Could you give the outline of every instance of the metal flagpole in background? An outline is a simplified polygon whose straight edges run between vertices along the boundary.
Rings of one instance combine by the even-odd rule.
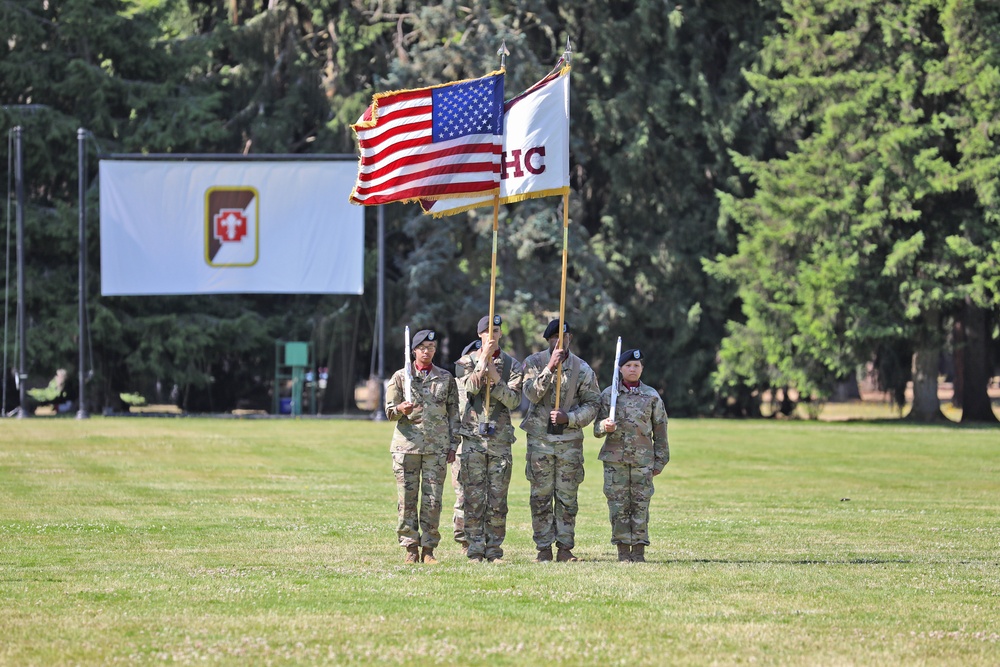
[[[17,232],[16,247],[17,279],[17,318],[19,357],[18,378],[19,398],[18,419],[27,417],[26,404],[26,383],[27,379],[26,360],[25,311],[24,258],[24,172],[22,144],[22,126],[14,127],[15,157],[16,225]]]
[[[86,140],[88,131],[80,127],[77,134],[78,140],[78,197],[79,219],[78,240],[79,238],[78,293],[78,409],[76,415],[76,419],[85,419],[89,417],[86,410],[85,389],[86,375],[84,370],[85,366],[86,309],[86,203],[85,199],[86,191]]]
[[[385,246],[385,228],[384,205],[377,205],[377,295],[376,318],[377,354],[378,358],[377,365],[378,395],[379,399],[374,416],[374,421],[386,421],[386,416],[384,411],[385,399],[385,370],[384,357],[385,353],[384,338],[385,307],[384,280]]]

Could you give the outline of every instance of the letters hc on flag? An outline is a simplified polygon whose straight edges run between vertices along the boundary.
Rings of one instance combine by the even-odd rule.
[[[353,127],[358,139],[361,157],[356,185],[350,197],[351,203],[367,205],[453,197],[493,196],[499,189],[502,142],[503,92],[503,72],[495,72],[485,77],[425,88],[376,94],[370,107]]]
[[[566,194],[569,190],[569,67],[561,61],[548,75],[525,91],[505,104],[501,181],[499,195],[501,203],[511,203],[531,198]],[[470,197],[421,202],[422,209],[435,217],[450,215],[478,207],[492,205],[492,197]]]

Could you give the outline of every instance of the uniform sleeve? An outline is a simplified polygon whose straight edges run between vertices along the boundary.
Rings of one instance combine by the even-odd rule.
[[[393,421],[397,421],[408,418],[395,408],[399,403],[404,402],[402,378],[402,371],[397,371],[391,378],[386,388],[385,409],[385,413],[388,420]]]
[[[669,461],[669,448],[667,434],[667,416],[662,399],[658,395],[653,408],[652,417],[654,456],[654,472],[661,472]]]
[[[460,428],[461,416],[458,409],[458,390],[457,383],[454,377],[449,377],[449,388],[446,403],[449,427],[450,443],[450,453],[455,453],[460,443]]]
[[[486,383],[486,374],[485,369],[479,371],[478,353],[474,356],[471,354],[462,358],[456,366],[456,374],[458,381],[462,383],[467,395],[472,396],[478,395],[483,389]],[[461,376],[457,376],[459,369],[459,365],[461,365]]]
[[[602,392],[594,423],[593,430],[595,437],[602,438],[608,435],[604,431],[601,425],[602,421],[610,416],[610,403],[611,387]]]
[[[572,428],[583,428],[592,422],[597,414],[601,399],[601,394],[595,372],[587,365],[581,374],[580,383],[577,394],[579,400],[576,406],[567,413],[569,420],[568,426]]]
[[[497,400],[505,407],[509,410],[514,410],[520,406],[523,380],[523,372],[521,364],[515,359],[511,358],[511,365],[509,379],[505,382],[502,381],[492,388],[491,392],[491,396]]]
[[[541,403],[543,399],[548,392],[553,381],[553,374],[546,365],[540,367],[534,364],[538,361],[536,360],[530,363],[526,360],[523,372],[523,392],[528,401],[534,404]]]
[[[475,395],[471,387],[474,362],[470,356],[463,356],[455,363],[455,379],[461,390],[465,391],[467,395]]]

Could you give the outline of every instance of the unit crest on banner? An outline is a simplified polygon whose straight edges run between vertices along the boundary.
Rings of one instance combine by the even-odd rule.
[[[207,263],[211,266],[223,267],[228,266],[252,266],[257,262],[259,254],[259,193],[252,187],[229,187],[219,186],[209,188],[206,193],[206,210],[205,253]]]

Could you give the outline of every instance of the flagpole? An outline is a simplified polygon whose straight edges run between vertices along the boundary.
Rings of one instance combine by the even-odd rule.
[[[568,234],[569,218],[568,214],[569,196],[568,191],[563,194],[563,244],[560,300],[558,348],[563,350],[564,338],[564,329],[568,255]],[[554,410],[560,410],[561,395],[562,361],[557,365],[556,390],[554,405]],[[567,34],[566,48],[562,57],[567,63],[571,62],[572,53],[570,40]]]
[[[487,324],[489,328],[491,340],[495,311],[495,304],[498,238],[499,194],[499,188],[493,199],[492,249],[489,306],[489,319]],[[483,419],[485,423],[489,423],[491,396],[491,385],[487,380],[484,402],[484,412]],[[497,53],[501,57],[500,71],[505,73],[505,64],[506,56],[510,54],[503,39]],[[484,360],[483,369],[491,360]]]
[[[499,201],[499,192],[494,196],[493,205],[493,209],[491,275],[489,305],[489,319],[487,324],[490,332],[490,340],[493,335],[492,331],[495,311],[495,300],[497,265],[498,231]],[[491,395],[491,385],[487,380],[484,404],[484,422],[489,422]],[[483,368],[491,361],[487,359],[484,361]]]
[[[566,267],[569,257],[569,192],[563,192],[563,260],[562,283],[559,288],[559,349],[563,349],[563,336],[564,322],[566,318]],[[556,370],[556,396],[555,409],[559,410],[559,400],[562,395],[562,361]],[[562,59],[568,64],[573,60],[573,47],[570,43],[568,34],[566,36],[566,49],[563,53]]]
[[[565,309],[567,276],[568,254],[568,234],[569,218],[568,214],[569,194],[564,192],[563,197],[563,239],[562,268],[560,298],[559,327],[559,335],[557,347],[563,350]],[[554,407],[555,411],[560,409],[562,369],[562,360],[557,366],[556,390]]]

